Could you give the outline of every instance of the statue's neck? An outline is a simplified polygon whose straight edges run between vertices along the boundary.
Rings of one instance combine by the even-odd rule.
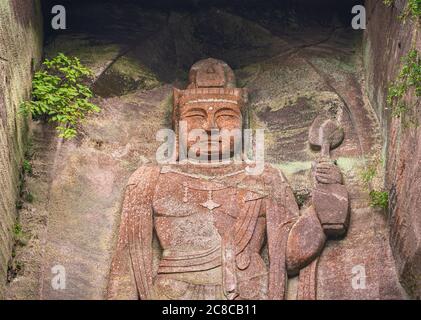
[[[171,166],[178,171],[182,171],[188,173],[195,173],[209,175],[220,175],[227,174],[239,171],[245,169],[246,165],[243,161],[234,161],[234,159],[225,159],[227,160],[215,161],[216,162],[207,161],[187,160],[181,161],[174,165]]]
[[[203,166],[210,167],[215,167],[228,166],[234,164],[234,160],[233,158],[227,158],[229,159],[215,160],[188,159],[182,160],[178,162],[180,165]]]

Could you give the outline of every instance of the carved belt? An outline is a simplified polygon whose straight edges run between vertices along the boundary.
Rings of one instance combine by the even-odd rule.
[[[199,271],[203,271],[211,269],[217,267],[221,265],[221,246],[217,246],[208,250],[192,252],[188,252],[176,250],[164,250],[163,252],[158,271],[158,273],[178,273]]]

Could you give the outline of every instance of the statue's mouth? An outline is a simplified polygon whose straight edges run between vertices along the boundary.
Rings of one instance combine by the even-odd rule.
[[[196,150],[195,156],[199,158],[204,158],[208,159],[212,158],[212,159],[216,157],[218,159],[223,155],[224,151],[224,149],[222,141],[214,140],[210,140],[202,142],[198,142],[194,144],[195,152]]]
[[[196,145],[202,147],[207,148],[205,147],[212,148],[220,148],[223,144],[222,138],[213,138],[213,139],[209,137],[208,140],[202,141],[197,142]]]
[[[197,152],[199,153],[203,153],[204,152],[210,154],[217,152],[219,153],[222,149],[222,142],[218,141],[208,141],[210,142],[206,142],[195,144],[195,148],[196,146],[198,150]]]

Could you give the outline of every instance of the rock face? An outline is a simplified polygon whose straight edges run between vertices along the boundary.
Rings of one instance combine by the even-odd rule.
[[[16,204],[18,193],[19,175],[26,142],[27,123],[18,113],[20,103],[27,98],[31,87],[31,76],[40,59],[42,47],[42,28],[40,2],[31,0],[26,1],[10,0],[0,2],[0,32],[1,36],[0,47],[0,191],[0,299],[4,294],[4,286],[6,281],[8,261],[11,255],[13,236],[12,230],[16,220]]]
[[[284,172],[301,208],[305,209],[311,202],[312,181],[309,177],[312,164],[319,156],[319,152],[310,148],[307,134],[312,123],[318,114],[336,118],[344,130],[344,142],[330,154],[343,172],[345,185],[350,196],[350,215],[349,228],[345,238],[327,243],[318,262],[316,278],[309,279],[317,285],[316,299],[390,299],[405,298],[405,293],[399,285],[390,248],[387,220],[382,210],[371,207],[368,190],[360,175],[366,168],[366,160],[379,155],[382,147],[382,132],[376,115],[365,94],[361,48],[361,34],[348,29],[350,18],[333,12],[322,17],[293,14],[285,8],[265,7],[240,9],[235,7],[197,8],[193,11],[144,9],[132,3],[107,1],[101,8],[105,12],[93,14],[94,6],[88,3],[80,10],[75,10],[74,26],[83,26],[84,33],[58,35],[49,42],[46,49],[47,55],[60,51],[78,56],[95,71],[98,87],[96,101],[103,109],[101,113],[88,119],[76,140],[63,142],[58,141],[47,127],[37,123],[34,132],[34,147],[37,151],[33,160],[35,174],[28,182],[36,200],[26,206],[28,224],[43,234],[41,243],[32,237],[27,246],[16,253],[27,258],[27,268],[9,284],[8,298],[77,299],[105,299],[112,254],[115,248],[124,188],[129,176],[141,165],[155,161],[155,152],[161,143],[156,141],[155,135],[159,128],[169,128],[172,87],[186,88],[188,68],[197,60],[210,57],[223,60],[233,67],[240,87],[245,87],[249,90],[248,115],[244,118],[252,128],[265,128],[266,148],[265,160]],[[299,282],[296,276],[288,282],[287,297],[295,300]],[[65,270],[66,286],[62,291],[53,284],[62,266]],[[85,5],[72,0],[74,6]],[[121,79],[112,83],[106,79]],[[99,17],[96,24],[91,17]],[[120,18],[130,11],[126,19]]]
[[[397,265],[399,276],[406,289],[415,298],[421,299],[421,217],[420,213],[421,203],[421,170],[420,166],[421,156],[421,130],[418,126],[407,127],[405,123],[409,121],[421,121],[420,102],[413,91],[406,94],[405,99],[408,104],[414,105],[414,110],[409,110],[402,118],[397,118],[392,115],[392,106],[387,104],[386,99],[389,85],[395,80],[402,66],[401,59],[412,49],[417,49],[421,53],[421,40],[420,23],[407,18],[405,24],[399,17],[406,5],[406,1],[395,1],[395,5],[389,9],[379,1],[370,0],[366,2],[369,23],[365,37],[364,59],[366,70],[366,89],[371,103],[381,122],[382,134],[384,138],[383,150],[385,150],[386,168],[385,186],[389,192],[389,202],[388,223],[390,230],[390,242]]]

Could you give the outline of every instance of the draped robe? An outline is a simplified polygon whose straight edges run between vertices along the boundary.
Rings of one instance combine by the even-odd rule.
[[[185,174],[177,169],[165,169],[146,165],[137,170],[130,179],[126,189],[117,246],[112,263],[108,291],[109,299],[260,299],[285,299],[287,270],[295,272],[311,263],[320,252],[326,240],[315,213],[301,217],[292,191],[283,175],[277,170],[268,165],[261,176],[248,176],[241,172],[229,174],[220,179],[210,180],[200,175]],[[311,245],[300,246],[303,229],[311,238]],[[211,210],[206,208],[206,196],[216,208]],[[161,248],[153,245],[154,233],[157,237]],[[183,230],[186,225],[191,226],[191,232]],[[265,247],[268,260],[262,256]],[[173,296],[165,291],[174,291]],[[304,272],[308,283],[308,272]],[[291,229],[298,231],[291,235]],[[154,264],[154,256],[159,261]]]

